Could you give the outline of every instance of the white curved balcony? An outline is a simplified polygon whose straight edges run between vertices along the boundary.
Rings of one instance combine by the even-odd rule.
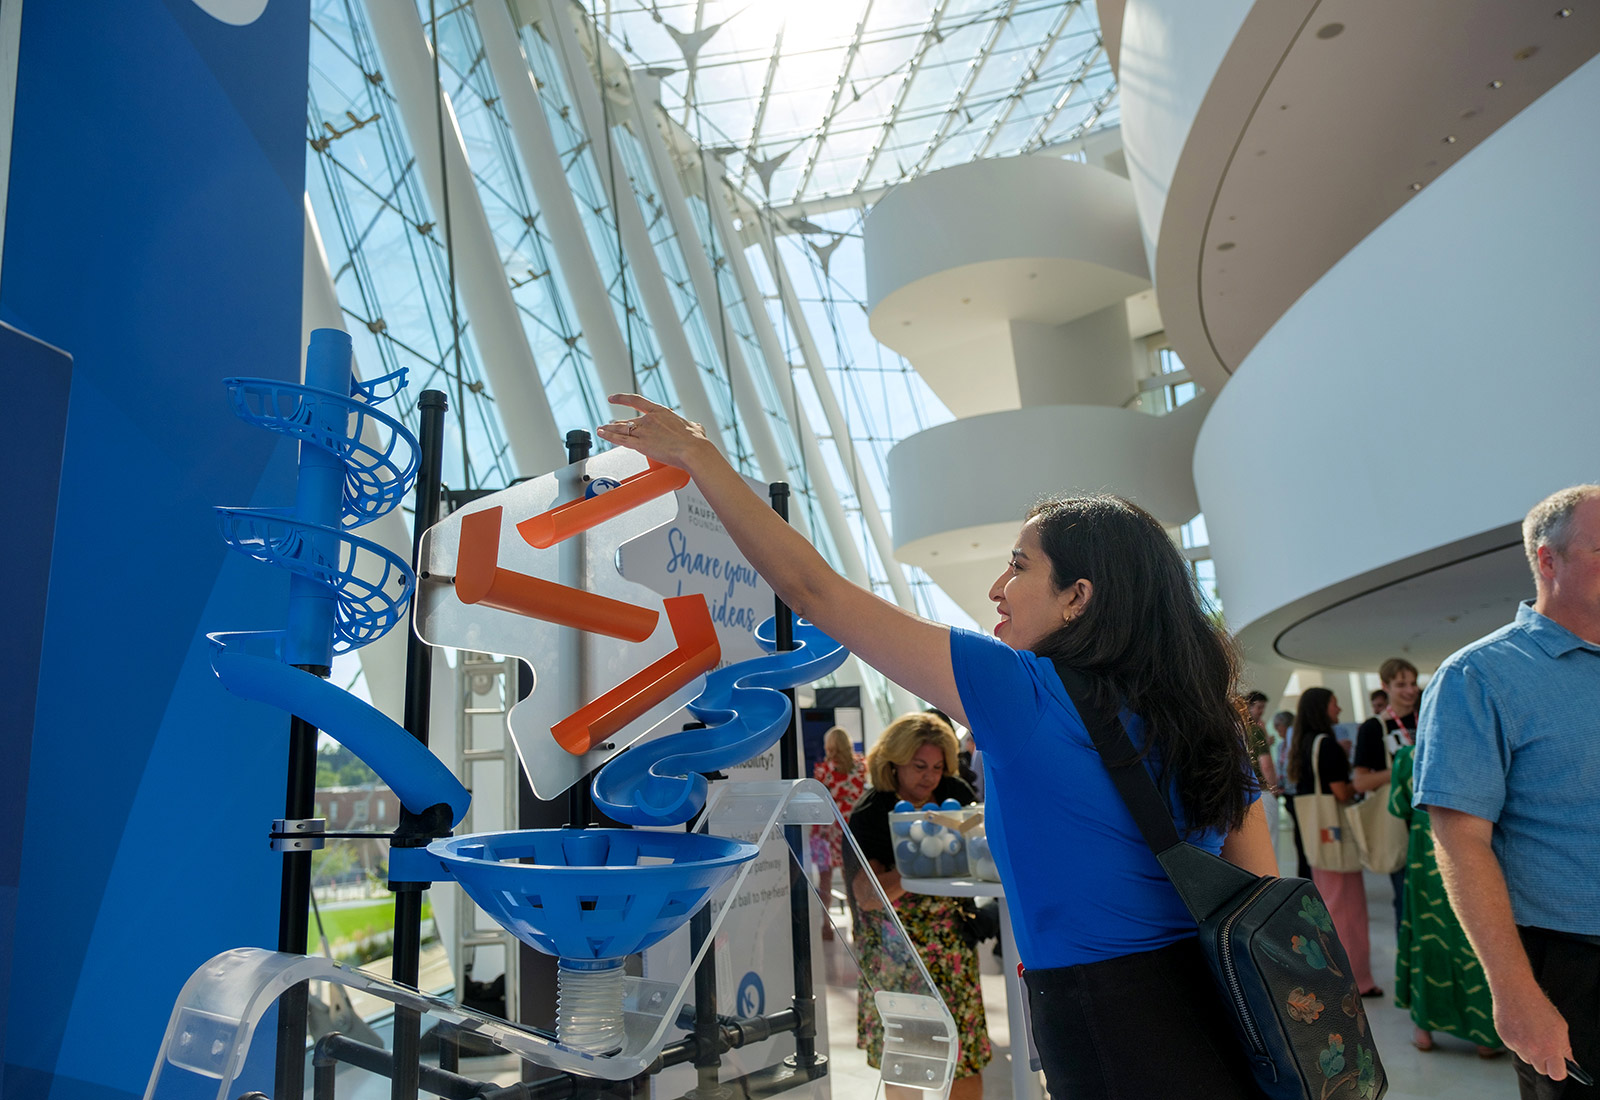
[[[957,420],[910,436],[890,451],[888,462],[897,560],[923,568],[978,623],[993,619],[987,591],[1005,564],[1028,508],[1041,498],[1061,494],[1110,491],[1133,499],[1168,527],[1183,524],[1199,510],[1189,464],[1196,436],[1212,400],[1204,395],[1161,418],[1129,409],[1077,405],[1032,407]]]
[[[1047,155],[980,161],[936,172],[896,188],[874,206],[864,225],[864,247],[871,330],[880,341],[908,358],[951,410],[962,416],[1013,408],[1033,399],[1026,364],[1019,373],[1019,342],[1027,343],[1030,331],[1013,327],[1058,328],[1113,308],[1150,285],[1128,181],[1104,170]],[[1102,386],[1088,370],[1068,384],[1086,395],[1071,399],[1114,404],[1130,392],[1128,377]]]
[[[1309,0],[1213,0],[1127,0],[1119,35],[1120,90],[1127,161],[1168,335],[1189,369],[1207,390],[1219,390],[1278,319],[1343,256],[1493,133],[1600,50],[1600,21],[1586,8],[1476,0],[1428,0],[1404,4],[1359,0],[1332,5]]]
[[[1595,410],[1600,401],[1600,219],[1595,216],[1594,180],[1600,177],[1600,129],[1594,125],[1594,104],[1600,101],[1600,59],[1588,63],[1486,140],[1347,253],[1262,336],[1216,401],[1195,445],[1194,475],[1208,524],[1224,608],[1248,647],[1305,665],[1372,669],[1383,656],[1404,653],[1425,669],[1464,643],[1509,620],[1517,600],[1533,595],[1516,528],[1530,505],[1561,486],[1600,479]]]

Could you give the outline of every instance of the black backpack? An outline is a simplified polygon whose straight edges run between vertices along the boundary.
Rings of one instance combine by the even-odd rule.
[[[1348,959],[1320,894],[1310,881],[1294,878],[1259,877],[1180,839],[1169,809],[1117,715],[1092,706],[1091,686],[1083,674],[1058,662],[1055,666],[1122,798],[1146,841],[1199,926],[1199,940],[1259,1089],[1272,1100],[1380,1100],[1388,1084]]]

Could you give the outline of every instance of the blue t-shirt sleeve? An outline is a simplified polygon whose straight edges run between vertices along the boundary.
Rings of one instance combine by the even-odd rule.
[[[1461,811],[1493,822],[1498,820],[1505,800],[1510,751],[1495,698],[1481,674],[1465,663],[1451,663],[1437,672],[1422,701],[1414,760],[1413,806],[1434,806]]]
[[[1007,761],[1019,750],[1036,728],[1049,694],[1035,667],[1037,660],[1031,653],[1018,652],[996,638],[965,629],[954,628],[950,631],[951,657],[959,697],[978,748],[996,764]]]

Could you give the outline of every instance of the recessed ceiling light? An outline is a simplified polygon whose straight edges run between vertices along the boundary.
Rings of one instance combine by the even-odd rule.
[[[909,327],[913,323],[909,320],[903,320],[901,325]]]
[[[1323,26],[1317,30],[1316,34],[1319,39],[1327,40],[1336,37],[1343,32],[1345,28],[1344,24],[1336,22],[1332,22]]]
[[[1223,252],[1234,249],[1236,246],[1236,242],[1229,241],[1220,243],[1216,247],[1216,251]]]
[[[1529,59],[1538,53],[1539,49],[1538,45],[1530,45],[1519,50],[1512,55],[1514,61],[1521,61]]]
[[[1421,190],[1424,185],[1420,182],[1413,182],[1409,185],[1409,189],[1413,192],[1417,192]]]
[[[980,542],[975,541],[970,544],[972,548],[976,549],[980,547]]]
[[[1565,7],[1555,12],[1555,17],[1564,19],[1572,15],[1573,9],[1569,7]]]
[[[970,304],[972,298],[968,297],[963,297],[961,300],[962,304]]]
[[[1475,117],[1481,113],[1481,108],[1477,107],[1471,107],[1461,112],[1459,116],[1462,120],[1469,120]]]
[[[1455,144],[1458,140],[1457,136],[1452,134],[1453,135],[1447,135],[1442,139],[1444,144]]]
[[[1492,90],[1496,90],[1503,87],[1503,80],[1495,79],[1488,83],[1487,87]]]

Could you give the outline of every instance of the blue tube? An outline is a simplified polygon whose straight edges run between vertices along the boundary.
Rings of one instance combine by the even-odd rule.
[[[301,442],[299,474],[293,518],[319,529],[308,536],[307,551],[312,560],[337,565],[339,558],[338,527],[342,510],[346,469],[342,456],[309,441]],[[333,635],[337,606],[336,594],[321,582],[299,575],[291,576],[288,611],[286,659],[290,664],[329,667],[333,657]],[[352,346],[349,335],[337,329],[314,329],[307,349],[306,386],[342,396],[351,392]],[[347,431],[342,407],[308,398],[300,407],[316,437],[343,437]]]
[[[470,804],[470,794],[448,768],[413,736],[381,712],[329,682],[282,661],[278,653],[280,637],[276,632],[211,634],[213,669],[229,692],[288,711],[332,735],[376,772],[410,811],[419,814],[437,803],[449,804],[452,826],[459,823]]]

